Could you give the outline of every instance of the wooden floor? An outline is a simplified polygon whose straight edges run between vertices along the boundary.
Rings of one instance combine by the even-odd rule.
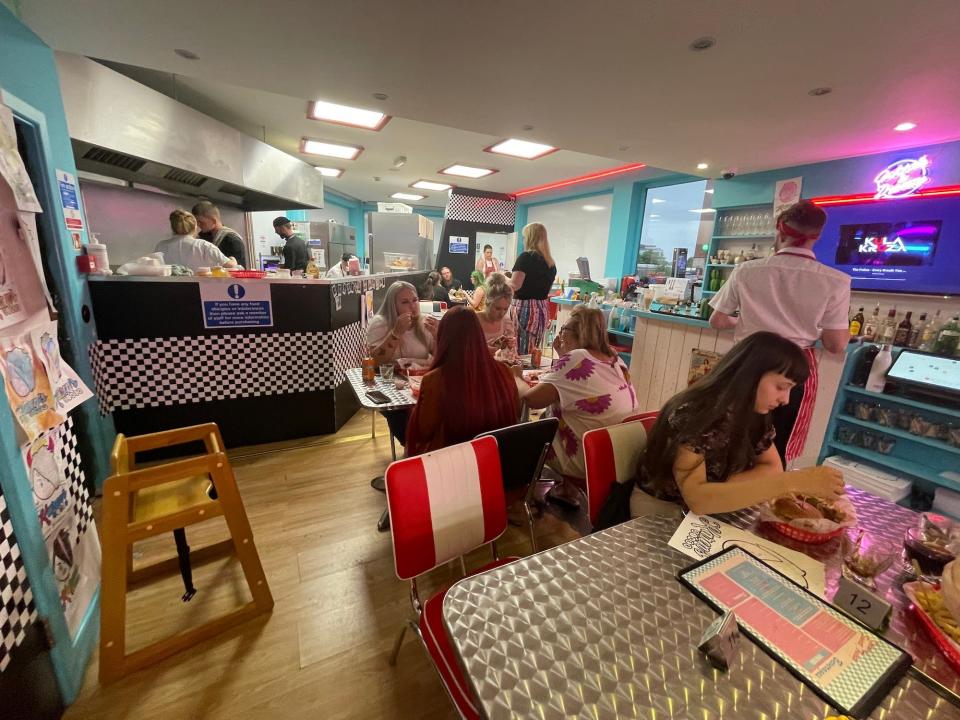
[[[385,496],[369,487],[370,478],[382,473],[391,458],[385,423],[378,417],[377,439],[370,438],[370,415],[361,410],[338,434],[300,441],[237,449],[230,453],[260,555],[276,604],[271,615],[254,621],[105,688],[98,686],[96,655],[91,662],[80,697],[66,713],[66,718],[267,718],[278,712],[288,718],[452,718],[456,715],[419,641],[408,633],[397,667],[390,667],[386,658],[403,620],[412,616],[406,584],[395,577],[389,533],[377,533],[376,522],[385,504]],[[222,560],[195,569],[194,581],[199,593],[189,604],[179,601],[183,590],[179,575],[131,592],[128,597],[128,651],[207,618],[249,599],[237,562]],[[541,549],[579,536],[571,527],[548,514],[538,521],[538,539]],[[188,528],[188,540],[194,549],[226,537],[226,527],[221,519]],[[138,545],[134,563],[149,562],[175,554],[172,535]],[[511,526],[500,544],[501,554],[528,554],[531,550],[526,532]],[[428,592],[460,577],[454,566],[434,571],[420,588]],[[474,567],[490,557],[486,551],[467,559]]]

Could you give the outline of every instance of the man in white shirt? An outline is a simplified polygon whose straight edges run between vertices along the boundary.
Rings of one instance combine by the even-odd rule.
[[[329,279],[342,278],[350,276],[349,267],[349,263],[350,259],[356,257],[349,253],[342,254],[340,262],[327,270],[325,277]]]
[[[733,270],[729,278],[709,303],[714,311],[710,318],[710,325],[717,329],[733,329],[736,342],[758,331],[771,331],[789,339],[804,349],[812,371],[806,385],[794,387],[788,404],[773,410],[773,422],[777,432],[775,444],[784,464],[801,454],[809,427],[818,384],[817,362],[812,348],[819,339],[827,352],[844,353],[849,340],[848,315],[850,300],[850,276],[817,261],[812,249],[826,223],[827,216],[823,209],[808,201],[801,201],[781,213],[777,219],[776,253],[771,257],[744,263]]]

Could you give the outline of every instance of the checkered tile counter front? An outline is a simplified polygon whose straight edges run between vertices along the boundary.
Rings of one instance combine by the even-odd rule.
[[[76,535],[78,545],[83,534],[93,519],[93,509],[81,464],[81,459],[75,434],[73,428],[73,417],[68,417],[67,421],[58,427],[61,451],[61,461],[68,484],[68,490],[71,496],[76,517]]]
[[[357,322],[331,332],[247,334],[187,337],[146,338],[99,341],[90,346],[90,357],[102,414],[112,411],[258,396],[334,389],[345,380],[345,369],[359,365],[362,354],[363,329]]]
[[[8,666],[15,648],[21,644],[26,635],[26,628],[36,620],[37,612],[20,550],[15,537],[9,512],[1,490],[0,493],[0,673]]]

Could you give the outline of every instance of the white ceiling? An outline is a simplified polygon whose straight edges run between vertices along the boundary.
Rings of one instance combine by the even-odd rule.
[[[356,198],[369,201],[390,201],[389,194],[400,192],[426,195],[426,199],[411,204],[443,207],[446,203],[447,192],[419,190],[409,187],[411,183],[424,179],[498,192],[508,192],[623,165],[620,161],[563,150],[533,161],[494,155],[483,150],[503,138],[394,117],[378,132],[307,119],[307,102],[303,99],[114,63],[105,64],[198,110],[315,165],[337,167],[346,170],[340,178],[324,178],[327,187]],[[356,161],[300,154],[300,141],[304,137],[341,142],[365,147]],[[437,174],[438,170],[455,163],[498,169],[498,173],[479,179],[458,178]],[[655,168],[645,168],[641,176],[652,178],[666,173]],[[408,159],[399,170],[391,170],[395,158],[402,155]]]
[[[509,0],[422,0],[418,2],[277,0],[226,4],[205,0],[120,4],[106,0],[20,0],[21,17],[55,48],[201,79],[201,92],[213,90],[210,83],[241,85],[298,99],[263,108],[262,96],[251,96],[243,115],[278,135],[295,136],[294,127],[281,124],[288,118],[304,119],[306,98],[384,109],[397,118],[383,131],[396,133],[402,142],[387,144],[378,166],[398,153],[413,159],[445,142],[458,161],[504,160],[491,155],[458,157],[467,148],[436,125],[478,133],[476,149],[487,146],[489,138],[523,137],[592,156],[692,172],[699,161],[710,162],[709,175],[729,167],[747,172],[960,138],[960,13],[957,0],[807,0],[646,0]],[[554,178],[576,173],[590,164],[583,155],[550,170]],[[717,38],[716,48],[695,54],[687,45],[703,34]],[[919,124],[912,133],[894,133],[891,127],[907,119]],[[201,56],[196,62],[175,56],[173,48],[188,48]],[[526,167],[567,162],[560,152]],[[831,85],[832,94],[811,98],[809,89]],[[313,135],[336,138],[338,133],[319,124]],[[390,96],[382,104],[371,97],[378,91]],[[499,183],[495,175],[488,187],[509,191]]]

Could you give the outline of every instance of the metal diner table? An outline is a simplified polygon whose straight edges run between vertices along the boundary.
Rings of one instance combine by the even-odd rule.
[[[677,581],[676,573],[694,561],[666,545],[678,524],[672,519],[646,516],[574,541],[456,583],[445,596],[443,611],[448,632],[485,715],[490,718],[726,718],[766,720],[770,718],[821,719],[831,714],[830,706],[748,638],[742,639],[739,655],[727,674],[712,669],[696,648],[703,631],[718,615]],[[877,720],[960,718],[960,699],[941,696],[911,670],[869,716]],[[853,492],[862,525],[871,531],[898,536],[917,517],[911,512],[862,493]],[[905,607],[895,604],[895,617],[886,637],[914,654],[925,648],[919,665],[943,682],[952,671],[932,656],[939,655],[905,616]],[[755,513],[747,511],[722,518],[743,528],[755,524]],[[827,560],[828,598],[836,585],[839,560]],[[877,580],[895,602],[899,591],[887,589],[895,573]],[[839,553],[836,541],[815,550],[822,555]],[[947,685],[956,690],[956,675]]]

